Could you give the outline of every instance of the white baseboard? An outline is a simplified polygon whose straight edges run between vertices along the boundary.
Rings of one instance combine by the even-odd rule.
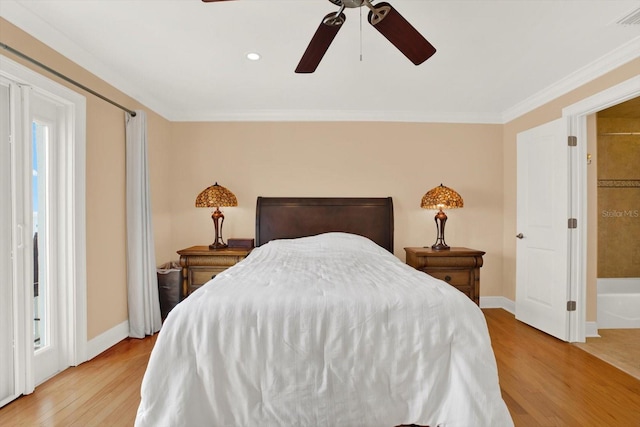
[[[480,308],[500,308],[505,310],[515,315],[515,302],[505,297],[480,297]],[[585,337],[601,337],[598,333],[598,327],[597,322],[587,321],[585,324]]]
[[[586,338],[593,337],[601,337],[598,333],[598,327],[597,322],[589,321],[588,320],[585,324],[585,336]]]
[[[87,344],[87,360],[91,360],[98,355],[129,336],[129,322],[127,320],[92,339]]]
[[[497,296],[489,296],[485,297],[480,297],[480,308],[501,308],[515,315],[515,302],[505,297]]]

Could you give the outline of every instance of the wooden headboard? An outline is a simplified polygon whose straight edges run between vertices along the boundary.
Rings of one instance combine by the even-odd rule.
[[[259,246],[275,239],[306,237],[327,232],[345,232],[365,236],[384,248],[393,253],[394,220],[393,215],[393,203],[391,197],[381,198],[319,198],[297,197],[258,197],[256,212],[256,245]]]

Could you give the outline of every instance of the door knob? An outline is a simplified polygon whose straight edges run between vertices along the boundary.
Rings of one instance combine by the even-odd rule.
[[[521,233],[520,233],[515,236],[519,239],[523,239],[524,237],[525,236]]]

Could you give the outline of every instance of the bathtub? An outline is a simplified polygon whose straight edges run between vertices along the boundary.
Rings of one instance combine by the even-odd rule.
[[[640,278],[601,278],[597,280],[597,325],[599,329],[611,329],[640,328]]]

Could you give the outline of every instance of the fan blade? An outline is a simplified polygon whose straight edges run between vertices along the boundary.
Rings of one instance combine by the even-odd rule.
[[[383,2],[375,5],[375,11],[370,11],[368,17],[368,22],[372,25],[411,61],[416,65],[423,63],[435,53],[436,49],[394,8],[389,3]]]
[[[295,71],[297,73],[313,73],[316,69],[340,29],[346,20],[346,16],[342,13],[338,15],[331,13],[324,17],[320,25],[314,35],[302,57]]]

